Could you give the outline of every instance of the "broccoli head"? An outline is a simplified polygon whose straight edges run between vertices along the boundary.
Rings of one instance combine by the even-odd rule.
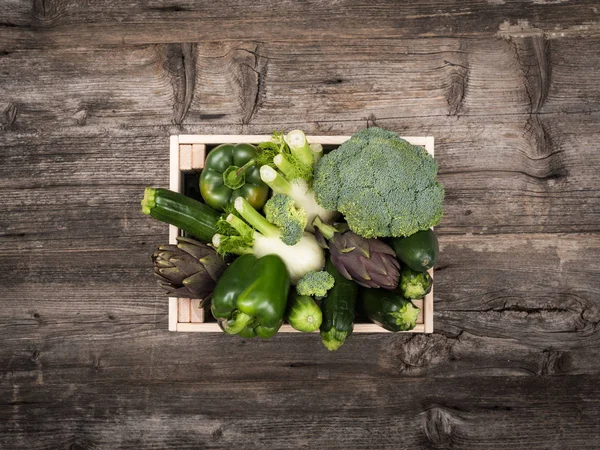
[[[294,201],[291,197],[281,194],[275,194],[267,201],[264,207],[265,216],[268,221],[281,229],[281,240],[287,245],[294,245],[302,238],[307,222],[307,216],[304,209],[295,207]]]
[[[296,288],[297,293],[302,296],[308,296],[322,298],[327,295],[327,291],[333,288],[335,281],[334,277],[326,271],[313,271],[308,273],[297,283]]]
[[[337,149],[323,156],[316,166],[313,185],[317,201],[323,208],[340,211],[344,216],[350,229],[363,237],[370,238],[389,236],[408,236],[420,230],[429,228],[439,223],[443,214],[444,189],[436,180],[438,166],[435,160],[424,148],[410,144],[393,132],[374,127],[359,131]]]

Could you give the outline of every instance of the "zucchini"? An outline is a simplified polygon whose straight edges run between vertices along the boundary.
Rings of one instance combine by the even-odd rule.
[[[293,291],[291,299],[288,303],[288,307],[287,316],[289,324],[295,329],[301,332],[312,332],[318,330],[322,322],[322,311],[316,303],[311,297],[299,295]]]
[[[329,258],[326,267],[326,271],[334,277],[335,283],[332,289],[330,289],[327,295],[321,302],[321,307],[323,319],[320,329],[320,332],[323,344],[330,350],[336,350],[343,345],[346,338],[352,333],[355,315],[356,300],[358,293],[358,285],[352,281],[347,279],[339,273]]]
[[[368,318],[374,323],[391,332],[409,331],[415,328],[419,313],[419,309],[409,300],[398,294],[384,289],[361,289],[360,294],[360,302],[362,309]]]
[[[213,235],[217,233],[217,224],[220,214],[209,206],[196,200],[190,198],[182,194],[170,190],[159,188],[145,188],[144,197],[141,202],[142,208],[142,212],[149,215],[158,220],[175,226],[189,233],[201,241],[211,243]]]
[[[437,260],[439,253],[439,246],[437,238],[433,230],[429,229],[417,232],[407,237],[391,238],[390,244],[396,253],[399,260],[417,272],[424,272],[433,267]]]

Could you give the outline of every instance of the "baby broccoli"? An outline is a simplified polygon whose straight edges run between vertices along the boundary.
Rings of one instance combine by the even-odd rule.
[[[372,238],[387,236],[407,236],[438,224],[442,218],[444,189],[436,180],[438,163],[422,147],[413,145],[398,137],[395,133],[378,128],[369,128],[358,132],[338,148],[323,156],[315,168],[313,184],[317,202],[324,208],[341,212],[344,216],[350,229],[363,237]]]
[[[326,271],[313,271],[308,273],[297,283],[296,290],[299,295],[304,296],[309,296],[318,298],[322,298],[327,295],[327,291],[333,288],[335,281],[334,277]]]
[[[276,194],[268,200],[264,207],[265,216],[268,221],[281,229],[280,239],[287,245],[294,245],[302,238],[307,222],[307,218],[305,210],[294,206],[294,200],[290,197],[280,194]]]

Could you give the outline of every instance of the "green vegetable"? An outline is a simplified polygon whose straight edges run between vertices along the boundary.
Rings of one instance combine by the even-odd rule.
[[[297,283],[296,290],[299,295],[304,296],[311,296],[319,298],[323,298],[327,295],[327,291],[331,289],[334,285],[335,281],[334,277],[329,273],[325,271],[313,271],[308,273]]]
[[[421,147],[412,145],[392,132],[377,128],[370,128],[359,131],[338,148],[323,156],[315,170],[313,185],[318,203],[324,208],[342,212],[351,230],[366,238],[390,236],[406,236],[438,224],[442,217],[443,187],[436,182],[437,162]]]
[[[426,294],[430,292],[432,285],[432,277],[426,272],[418,272],[411,269],[410,267],[404,266],[401,271],[401,276],[399,286],[400,293],[407,299],[418,299],[423,298]]]
[[[256,256],[260,257],[270,254],[275,254],[281,257],[288,269],[291,279],[294,284],[310,271],[321,270],[325,263],[324,251],[311,233],[304,232],[301,239],[295,245],[289,246],[282,242],[281,237],[282,233],[280,229],[269,222],[242,197],[238,197],[234,202],[235,210],[242,218],[230,213],[219,225],[220,234],[214,234],[212,243],[220,254],[226,253],[241,254],[252,253]]]
[[[158,220],[175,226],[189,233],[204,242],[210,242],[217,230],[217,224],[221,215],[209,206],[178,193],[166,189],[158,188],[145,188],[144,197],[141,203],[143,213],[149,215]]]
[[[361,306],[367,317],[373,322],[387,330],[394,332],[411,330],[415,327],[419,312],[419,309],[415,307],[411,301],[396,293],[383,289],[361,289],[360,294],[360,300]]]
[[[337,215],[337,211],[331,211],[321,207],[316,201],[311,185],[313,176],[313,165],[320,157],[322,153],[322,146],[316,145],[310,146],[303,132],[299,130],[295,130],[284,136],[280,133],[275,133],[272,142],[260,144],[258,161],[263,164],[260,169],[260,178],[276,193],[286,195],[293,199],[296,207],[304,209],[307,217],[306,230],[313,231],[312,222],[318,216],[325,222],[331,222]]]
[[[293,295],[288,307],[288,320],[291,326],[295,329],[302,332],[312,332],[318,330],[322,322],[322,314],[321,310],[314,300],[310,296]]]
[[[322,341],[326,348],[333,351],[339,349],[344,343],[346,338],[352,333],[354,321],[356,300],[358,293],[358,285],[341,275],[330,260],[327,261],[326,269],[333,277],[335,281],[333,288],[329,291],[327,297],[321,301],[321,308],[323,316],[323,320],[320,330]]]
[[[213,292],[211,310],[223,331],[229,334],[236,334],[248,338],[256,336],[263,338],[269,338],[276,334],[283,322],[288,296],[290,281],[284,262],[276,255],[269,255],[259,258],[252,255],[243,255],[238,258],[228,267],[219,280]]]
[[[400,275],[399,270],[400,266],[392,248],[378,239],[366,239],[351,231],[340,232],[332,226],[324,223],[317,217],[314,222],[315,230],[315,237],[322,246],[329,249],[331,261],[345,278],[354,280],[358,284],[365,287],[393,289],[397,287]]]
[[[200,176],[200,189],[202,197],[208,205],[218,210],[225,210],[226,206],[240,196],[246,199],[253,207],[258,209],[262,208],[267,199],[269,188],[261,181],[258,168],[256,164],[256,148],[249,144],[223,144],[214,148],[208,155],[203,169]]]
[[[391,245],[400,260],[414,270],[421,272],[426,271],[433,267],[437,260],[439,253],[439,246],[437,238],[433,230],[427,229],[416,233],[410,236],[403,238],[394,238],[389,241]]]
[[[275,194],[266,203],[264,209],[265,215],[267,220],[277,226],[281,229],[281,240],[288,245],[294,245],[302,238],[307,220],[306,213],[303,209],[299,209],[294,206],[294,202],[292,198],[281,194]]]
[[[188,238],[177,237],[177,245],[161,245],[152,256],[155,268],[155,274],[159,279],[162,287],[167,290],[167,294],[171,296],[192,298],[205,300],[209,298],[219,278],[227,266],[223,259],[217,254],[213,248],[203,243]]]

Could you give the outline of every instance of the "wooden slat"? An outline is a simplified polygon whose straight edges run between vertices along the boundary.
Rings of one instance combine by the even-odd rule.
[[[174,297],[169,297],[168,302],[168,331],[177,331],[178,317],[178,298]]]
[[[206,155],[206,145],[202,144],[192,144],[192,170],[196,171],[201,170],[204,166]]]
[[[182,144],[180,138],[179,153],[179,170],[182,172],[188,172],[192,171],[193,167],[192,156],[192,145],[186,144]]]
[[[177,319],[178,323],[187,323],[191,322],[191,300],[188,298],[178,298],[178,304]]]
[[[178,136],[172,135],[170,138],[169,163],[169,189],[178,192],[181,190],[181,173],[179,167],[179,143]],[[176,239],[179,234],[179,231],[177,227],[173,225],[168,225],[169,229],[169,243],[174,244],[178,243]]]
[[[0,29],[0,49],[71,47],[215,41],[280,42],[290,45],[309,39],[319,43],[335,41],[355,43],[371,39],[390,37],[401,38],[429,38],[449,35],[469,39],[533,35],[551,38],[599,36],[598,24],[593,20],[596,4],[593,0],[547,4],[533,3],[525,0],[491,4],[481,0],[473,1],[467,5],[458,0],[447,1],[443,4],[432,1],[400,3],[390,0],[378,2],[376,9],[363,1],[345,1],[342,7],[343,15],[326,0],[313,1],[309,12],[264,0],[253,3],[252,9],[242,0],[223,2],[197,1],[180,1],[177,5],[149,4],[140,0],[125,3],[117,0],[104,1],[100,3],[74,3],[56,0],[50,7],[43,4],[24,5],[20,2],[8,2],[9,9],[2,12],[8,25]],[[282,27],[286,30],[285,35],[279,32]],[[403,19],[399,27],[398,18]]]
[[[196,299],[191,299],[191,307],[190,314],[191,312],[190,322],[195,323],[203,323],[205,319],[205,309],[200,306],[202,300]]]
[[[210,322],[206,323],[177,323],[177,331],[180,332],[223,333],[216,322]],[[363,323],[357,323],[354,327],[354,333],[388,333],[390,332],[375,324]],[[278,333],[300,333],[294,329],[288,324],[283,324]],[[424,325],[419,324],[412,330],[405,333],[424,333],[425,331]],[[314,333],[318,333],[317,329]]]

